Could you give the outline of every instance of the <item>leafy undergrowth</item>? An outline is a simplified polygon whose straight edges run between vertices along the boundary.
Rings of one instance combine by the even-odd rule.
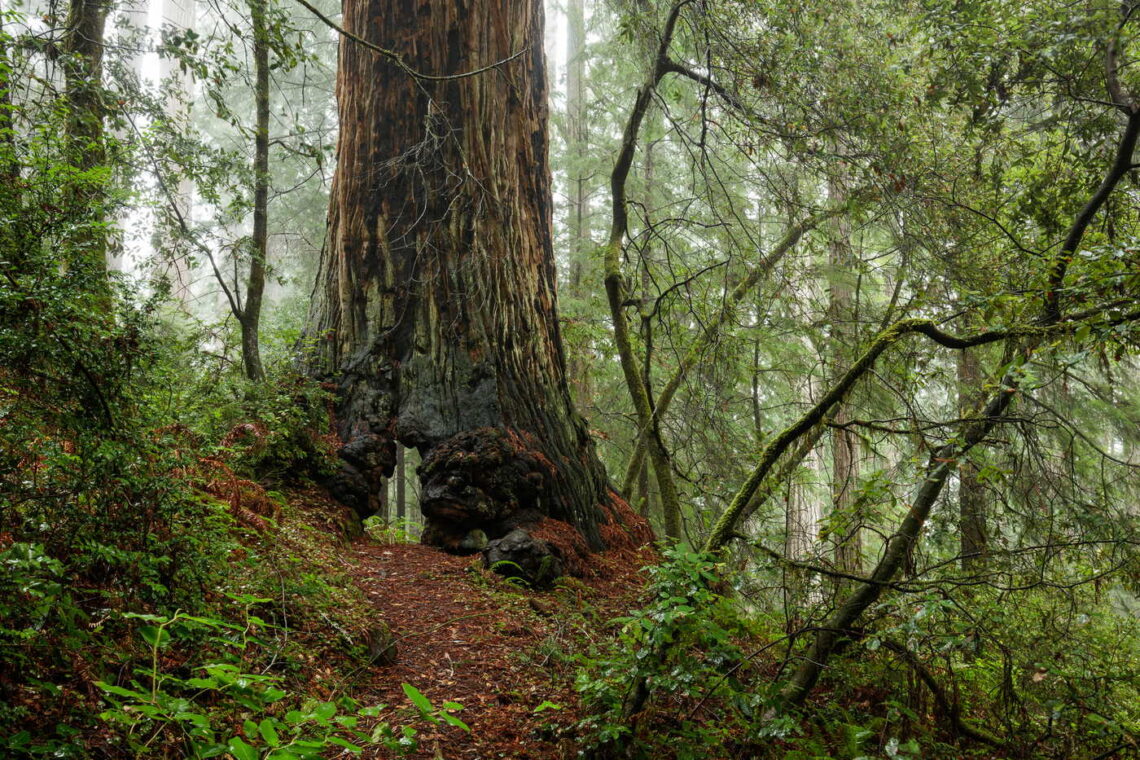
[[[349,576],[336,570],[345,540],[325,528],[337,511],[313,490],[290,494],[260,492],[260,497],[274,505],[273,513],[258,517],[258,529],[243,525],[230,505],[204,497],[203,508],[219,525],[209,536],[228,559],[191,611],[123,596],[113,583],[88,582],[78,588],[58,560],[48,557],[40,546],[7,540],[0,550],[7,575],[0,604],[7,613],[3,622],[5,648],[0,683],[4,704],[0,711],[0,756],[213,757],[226,753],[243,758],[242,745],[273,748],[268,738],[278,732],[281,746],[297,740],[296,757],[337,745],[346,726],[327,718],[366,707],[345,699],[325,707],[311,684],[345,680],[368,655],[367,641],[378,629],[370,607]]]

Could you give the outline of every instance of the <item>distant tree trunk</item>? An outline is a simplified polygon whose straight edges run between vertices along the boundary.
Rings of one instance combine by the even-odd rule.
[[[16,148],[10,80],[12,61],[9,57],[10,41],[9,34],[4,28],[6,5],[0,2],[0,152],[0,197],[6,197],[8,193],[13,193],[19,198],[15,184],[20,172],[19,163],[16,159]],[[18,208],[18,202],[12,204],[7,208]],[[6,239],[10,232],[6,229],[3,233]]]
[[[193,94],[193,76],[181,69],[175,57],[161,57],[159,63],[160,81],[173,81],[166,98],[165,109],[167,116],[178,119],[187,118],[189,109],[189,100]],[[166,274],[171,281],[171,294],[185,311],[189,312],[191,300],[190,283],[191,254],[187,251],[176,253],[166,265]],[[171,26],[180,31],[193,31],[196,23],[196,0],[154,0],[162,4],[162,23]],[[188,221],[192,218],[194,182],[186,177],[181,177],[173,196],[169,202],[176,205],[181,216]]]
[[[389,520],[390,514],[390,479],[385,478],[377,494],[378,506],[377,514],[382,521],[386,524]]]
[[[832,431],[832,510],[838,517],[837,525],[840,529],[834,535],[836,564],[846,571],[858,573],[862,565],[862,547],[859,516],[852,514],[859,474],[858,440],[852,430],[836,426]],[[852,327],[854,306],[852,285],[854,258],[852,250],[850,224],[845,216],[838,216],[832,222],[828,275],[829,300],[828,315],[831,332],[841,356],[832,374],[836,379],[846,370],[845,361],[850,358],[849,352],[842,349],[854,345],[855,337]],[[840,179],[829,180],[829,200],[840,206],[845,199],[845,190]],[[834,422],[840,425],[849,421],[847,403],[843,402],[836,409]]]
[[[570,0],[567,7],[566,108],[566,136],[570,158],[568,203],[569,253],[569,295],[578,300],[586,295],[583,285],[584,274],[591,246],[588,206],[588,182],[585,166],[588,148],[588,125],[586,117],[585,79],[586,71],[585,24],[584,0]],[[569,356],[568,373],[575,403],[581,408],[591,401],[592,394],[590,365],[594,355],[587,340]]]
[[[246,378],[259,383],[265,377],[259,349],[259,325],[265,284],[268,237],[267,215],[269,179],[268,157],[269,149],[269,49],[268,0],[251,0],[250,7],[253,30],[253,45],[255,76],[255,146],[253,166],[254,184],[253,232],[251,244],[251,258],[246,288],[246,298],[240,314],[236,315],[240,324],[243,366]]]
[[[556,313],[547,140],[547,96],[542,38],[543,8],[539,0],[475,0],[465,3],[418,0],[346,0],[342,9],[345,30],[397,52],[418,73],[449,74],[485,66],[523,51],[522,56],[481,75],[444,81],[417,80],[362,46],[348,42],[341,44],[337,87],[341,128],[337,171],[331,194],[328,241],[321,263],[310,327],[317,344],[319,371],[340,378],[338,417],[344,466],[331,487],[341,498],[364,510],[378,478],[393,471],[397,441],[420,450],[421,509],[426,519],[423,542],[462,551],[468,537],[482,530],[501,549],[506,533],[519,540],[547,517],[576,526],[590,548],[603,548],[601,528],[615,502],[584,422],[571,405]]]
[[[647,461],[643,461],[637,480],[637,501],[639,514],[646,519],[650,519],[652,503],[650,488],[649,465]]]
[[[397,519],[401,524],[404,522],[406,514],[406,485],[405,450],[403,446],[397,446],[396,458],[396,513]]]
[[[986,551],[985,508],[985,493],[977,478],[977,468],[969,457],[964,457],[959,467],[959,521],[961,568],[967,572],[975,568]],[[982,372],[976,349],[963,349],[958,356],[958,405],[963,417],[972,413],[981,402]]]
[[[105,24],[110,5],[104,0],[72,0],[68,11],[67,30],[61,46],[64,54],[65,100],[68,109],[66,124],[68,159],[74,167],[86,173],[106,164],[104,133],[105,110],[102,85]],[[64,189],[68,201],[91,216],[91,224],[78,226],[70,240],[72,265],[80,265],[95,276],[95,288],[105,287],[107,280],[107,234],[98,224],[105,216],[106,189],[104,181],[87,175]]]
[[[589,241],[589,223],[587,215],[587,181],[583,164],[586,158],[588,132],[585,109],[585,29],[584,0],[569,0],[567,11],[567,132],[571,157],[569,207],[570,247],[570,286],[573,291],[580,289]]]

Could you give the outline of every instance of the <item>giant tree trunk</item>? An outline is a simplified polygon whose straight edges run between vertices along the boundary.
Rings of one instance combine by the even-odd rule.
[[[574,525],[594,550],[603,547],[604,508],[615,504],[583,420],[576,414],[569,395],[555,307],[542,5],[538,0],[475,0],[465,3],[418,0],[344,0],[345,30],[400,54],[413,70],[434,75],[470,71],[524,51],[523,55],[485,74],[446,81],[416,80],[361,45],[346,40],[341,46],[337,87],[341,129],[337,168],[330,205],[328,240],[320,268],[310,325],[320,362],[315,370],[339,377],[338,430],[345,444],[335,492],[365,513],[373,507],[379,479],[392,472],[396,441],[420,450],[424,542],[454,549],[478,548],[482,531],[493,541],[521,527],[525,531],[548,517]]]

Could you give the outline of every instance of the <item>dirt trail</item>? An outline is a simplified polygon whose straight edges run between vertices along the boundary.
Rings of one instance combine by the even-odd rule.
[[[397,639],[398,654],[395,664],[374,668],[372,683],[354,696],[364,704],[388,704],[384,717],[395,726],[411,723],[419,729],[419,751],[412,757],[541,759],[574,758],[579,748],[571,728],[579,717],[571,670],[563,656],[612,616],[623,613],[634,601],[643,581],[636,570],[651,561],[647,550],[599,558],[599,576],[554,592],[518,592],[499,578],[475,569],[474,558],[451,556],[421,545],[386,545],[364,540],[353,545],[349,569]],[[401,683],[411,683],[438,706],[449,700],[465,706],[457,715],[472,728],[470,733],[448,726],[435,727],[413,717]],[[534,711],[547,702],[563,708]]]

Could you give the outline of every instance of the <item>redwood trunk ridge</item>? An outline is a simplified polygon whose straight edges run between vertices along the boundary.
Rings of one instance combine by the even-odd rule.
[[[341,43],[337,89],[341,127],[337,169],[331,193],[327,244],[320,268],[309,325],[317,359],[313,373],[338,377],[343,470],[332,490],[363,513],[373,508],[379,479],[392,473],[396,441],[418,448],[423,458],[425,542],[455,548],[481,530],[492,540],[549,516],[576,526],[592,549],[604,548],[598,525],[606,520],[600,506],[610,497],[609,484],[582,419],[571,404],[557,320],[551,227],[551,194],[547,150],[547,90],[542,44],[543,8],[539,0],[476,0],[466,3],[395,0],[345,0],[343,22],[346,31],[397,52],[417,73],[448,74],[472,70],[527,51],[511,62],[481,75],[440,82],[418,81],[363,46],[347,41]]]

